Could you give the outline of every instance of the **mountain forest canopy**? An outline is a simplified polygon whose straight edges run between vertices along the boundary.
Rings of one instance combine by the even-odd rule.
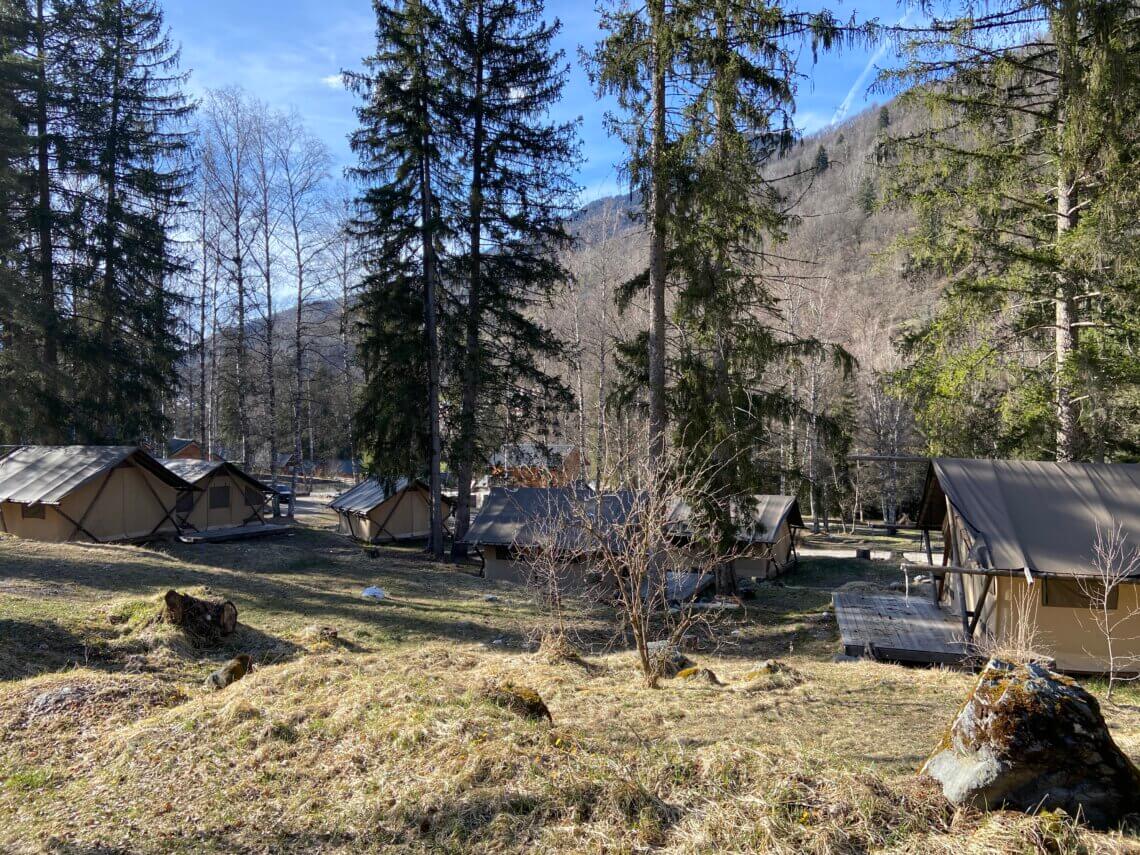
[[[574,448],[598,487],[628,459],[662,459],[670,446],[715,463],[715,485],[703,507],[728,538],[746,496],[767,491],[800,495],[818,527],[875,513],[892,523],[914,504],[915,476],[898,459],[923,454],[1118,461],[1140,459],[1140,285],[1135,258],[1140,75],[1136,7],[1120,0],[943,4],[896,28],[778,2],[652,0],[641,7],[603,2],[598,40],[570,57],[556,47],[561,25],[539,0],[375,0],[371,52],[341,76],[357,101],[351,165],[345,171],[299,112],[274,108],[237,86],[194,91],[157,0],[0,0],[0,443],[142,443],[158,449],[178,435],[276,479],[319,463],[349,474],[426,478],[434,498],[433,553],[443,555],[441,492],[456,492],[457,541],[471,522],[474,486],[501,448],[526,442]],[[887,42],[898,52],[875,85],[890,101],[808,135],[797,124],[797,102],[821,53]],[[564,110],[571,75],[587,74],[607,114],[628,194],[582,202],[580,126]]]

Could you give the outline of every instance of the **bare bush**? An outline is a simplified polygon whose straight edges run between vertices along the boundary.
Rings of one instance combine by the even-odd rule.
[[[1134,625],[1140,616],[1140,602],[1135,596],[1129,604],[1121,601],[1121,586],[1126,585],[1133,586],[1140,575],[1140,547],[1128,548],[1128,538],[1119,523],[1105,532],[1098,525],[1093,550],[1093,576],[1080,579],[1080,586],[1089,603],[1088,607],[1097,630],[1104,641],[1105,647],[1108,682],[1106,697],[1110,700],[1116,684],[1124,679],[1135,680],[1140,662],[1140,655],[1125,650],[1125,642],[1135,641],[1137,637],[1125,635],[1130,625]]]
[[[656,687],[688,635],[703,628],[711,638],[713,610],[704,609],[691,594],[716,578],[716,571],[735,557],[717,544],[721,542],[714,522],[698,510],[709,505],[714,464],[674,450],[656,465],[648,461],[631,461],[602,482],[626,486],[606,492],[576,494],[567,506],[566,523],[559,536],[572,544],[583,565],[599,581],[590,588],[596,594],[602,592],[615,604],[623,632],[629,631],[648,687]],[[676,511],[682,499],[696,510],[686,517],[683,537],[679,535]],[[549,594],[560,594],[563,589],[546,588]],[[557,573],[545,573],[546,580],[559,578]]]
[[[1037,616],[1040,598],[1037,587],[1031,582],[1024,586],[1011,586],[1009,606],[1010,610],[1009,619],[996,632],[987,632],[973,642],[974,649],[980,658],[995,659],[1016,664],[1052,661],[1052,655],[1044,643],[1039,632]]]

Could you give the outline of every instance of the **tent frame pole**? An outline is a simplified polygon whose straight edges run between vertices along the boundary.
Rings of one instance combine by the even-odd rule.
[[[179,534],[183,533],[183,528],[172,516],[177,503],[177,498],[174,506],[167,509],[149,481],[148,474],[143,468],[131,463],[132,466],[136,466],[143,474],[143,480],[148,490],[158,505],[160,510],[164,511],[164,515],[153,528],[147,537],[152,537],[167,520],[170,520]]]
[[[80,531],[92,540],[93,543],[100,544],[105,542],[96,537],[64,511],[60,505],[53,505],[52,507],[69,522],[76,526],[76,531]],[[67,542],[71,542],[75,535],[75,531],[73,531]]]
[[[972,639],[981,616],[983,606],[991,588],[994,577],[992,573],[985,576],[985,583],[972,612],[968,630],[968,636]]]
[[[397,499],[396,503],[386,517],[380,527],[380,531],[377,536],[386,532],[391,538],[394,543],[397,539],[394,534],[387,531],[387,525],[400,505],[404,497],[411,487],[407,487],[401,491]]]
[[[114,472],[119,467],[113,467],[107,471],[104,478],[91,501],[81,516],[79,521],[74,523],[75,528],[68,537],[68,542],[73,540],[77,532],[81,530],[89,537],[99,543],[83,525],[87,518],[108,484]],[[68,519],[71,519],[60,510],[60,506],[56,506],[57,510]]]

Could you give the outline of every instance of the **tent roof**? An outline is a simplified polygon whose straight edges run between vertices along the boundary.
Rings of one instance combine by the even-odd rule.
[[[579,548],[583,534],[572,526],[573,503],[598,499],[592,507],[587,509],[587,513],[601,513],[608,521],[617,522],[628,517],[634,503],[634,494],[624,491],[597,496],[587,485],[580,484],[569,487],[492,487],[463,542],[479,545],[550,546],[552,537],[557,540],[556,546],[565,549]]]
[[[946,499],[977,539],[970,558],[983,568],[1010,571],[1028,570],[1047,575],[1076,576],[1089,575],[1098,529],[1107,532],[1119,524],[1133,545],[1140,545],[1140,464],[1098,464],[940,458],[930,461],[918,523],[923,526],[941,527],[946,514]]]
[[[403,491],[413,488],[430,491],[430,487],[420,479],[410,480],[406,478],[398,479],[390,488],[384,480],[376,478],[368,478],[336,497],[329,503],[329,507],[335,510],[359,514],[366,514],[385,501]],[[444,505],[453,504],[449,498],[443,497]]]
[[[188,446],[196,442],[196,440],[189,438],[182,438],[174,437],[167,441],[167,454],[173,456]]]
[[[504,446],[492,455],[490,460],[491,466],[506,467],[545,467],[561,463],[561,460],[570,455],[575,449],[574,445],[567,443],[554,443],[522,442]]]
[[[750,520],[738,520],[740,527],[737,540],[748,543],[774,543],[778,533],[785,520],[793,527],[803,527],[804,523],[796,497],[779,495],[755,495],[750,497],[755,503],[755,512]],[[670,524],[678,534],[687,534],[687,523],[692,513],[691,507],[680,499],[671,514]]]
[[[158,461],[136,446],[22,446],[0,459],[0,501],[28,504],[57,504],[69,494],[109,469],[128,461],[141,467],[172,487],[182,490],[191,489],[191,485],[178,475],[162,466]]]
[[[245,481],[263,492],[272,492],[270,488],[258,480],[249,475],[232,463],[226,461],[172,458],[158,461],[168,469],[184,480],[194,485],[221,470],[232,476]]]

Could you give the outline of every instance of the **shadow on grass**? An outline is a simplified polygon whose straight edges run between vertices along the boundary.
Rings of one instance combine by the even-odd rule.
[[[0,619],[0,639],[4,640],[0,648],[0,681],[15,680],[50,672],[78,664],[89,664],[92,651],[89,640],[65,628],[52,620],[32,621]]]

